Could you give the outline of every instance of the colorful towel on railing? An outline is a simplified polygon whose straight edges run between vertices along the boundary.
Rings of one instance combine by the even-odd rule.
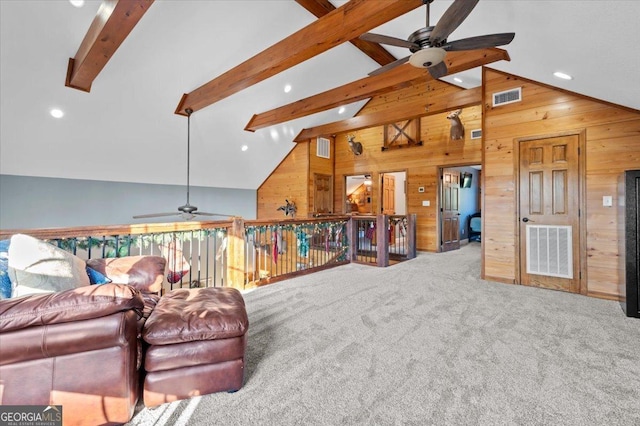
[[[376,228],[374,224],[373,224],[367,228],[365,232],[365,237],[370,240],[371,240],[374,238],[376,230]]]
[[[278,236],[279,235],[275,234],[272,236],[273,244],[273,249],[272,254],[273,262],[276,263],[277,263],[278,259]]]
[[[167,261],[167,281],[172,284],[179,282],[190,270],[190,265],[186,258],[184,257],[182,247],[182,242],[176,239],[169,242],[160,244],[161,254]]]
[[[373,224],[365,230],[365,237],[368,239],[373,241],[375,237],[376,232],[376,228],[375,224]],[[393,231],[394,227],[393,225],[389,225],[388,231],[389,241],[392,242]]]
[[[299,231],[296,233],[297,241],[297,247],[298,255],[301,257],[308,258],[309,252],[309,243],[307,234],[303,231]]]
[[[330,239],[331,231],[329,230],[328,229],[325,233],[325,252],[328,253],[330,248]]]

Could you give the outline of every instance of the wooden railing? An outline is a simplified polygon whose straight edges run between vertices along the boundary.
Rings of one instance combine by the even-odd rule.
[[[401,261],[416,257],[416,215],[400,215],[394,216],[378,215],[376,216],[352,216],[351,247],[352,261],[367,264],[375,264],[381,267],[387,267],[391,261]]]
[[[133,225],[15,230],[0,230],[0,239],[10,238],[12,234],[23,233],[47,241],[84,259],[110,257],[119,257],[131,255],[159,255],[167,258],[167,268],[164,289],[171,289],[179,287],[211,287],[227,285],[227,259],[224,253],[224,242],[233,222],[228,221],[209,221],[205,222],[185,222]]]
[[[17,233],[23,233],[47,241],[84,259],[148,254],[164,256],[167,260],[167,270],[164,290],[185,287],[204,287],[227,286],[245,289],[355,261],[380,266],[388,266],[391,260],[403,260],[415,257],[415,216],[348,216],[332,215],[319,218],[276,221],[245,221],[238,217],[225,221],[181,222],[157,224],[15,230],[0,230],[0,239],[6,239]]]

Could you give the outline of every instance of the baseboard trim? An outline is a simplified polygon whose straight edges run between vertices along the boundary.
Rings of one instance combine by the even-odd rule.
[[[506,284],[516,284],[515,279],[509,279],[502,277],[484,275],[480,277],[484,280],[491,281],[493,281]]]
[[[622,299],[621,295],[595,291],[587,291],[587,296],[597,298],[609,300],[616,301],[620,302]]]

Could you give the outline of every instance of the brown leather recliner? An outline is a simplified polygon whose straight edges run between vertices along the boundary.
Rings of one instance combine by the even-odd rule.
[[[143,323],[157,302],[159,296],[142,292],[140,288],[147,291],[164,278],[165,258],[155,256],[133,257],[114,260],[96,260],[91,267],[103,265],[102,271],[115,277],[114,283],[81,287],[56,293],[31,295],[0,301],[0,405],[63,405],[63,422],[64,426],[80,424],[92,425],[125,423],[131,419],[139,396],[140,376],[142,355],[140,335]]]

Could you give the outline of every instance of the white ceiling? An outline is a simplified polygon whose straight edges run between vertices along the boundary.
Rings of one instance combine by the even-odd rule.
[[[64,87],[68,59],[74,56],[100,4],[90,0],[83,8],[75,8],[66,0],[0,1],[0,115],[0,173],[7,174],[169,184],[186,183],[186,118],[173,114],[180,97],[314,21],[315,17],[294,1],[262,0],[156,0],[94,82],[90,94]],[[507,47],[512,62],[495,63],[490,67],[640,110],[640,84],[637,77],[640,66],[640,1],[482,0],[449,40],[498,32],[516,32],[515,40]],[[253,115],[364,77],[379,66],[348,42],[194,114],[191,119],[191,184],[201,186],[256,189],[295,145],[290,141],[303,128],[351,117],[364,102],[349,106],[341,116],[336,109],[252,133],[242,130]],[[425,25],[425,12],[423,7],[371,31],[406,39],[409,34]],[[436,0],[431,6],[431,25],[435,23],[452,1]],[[479,69],[462,75],[465,88],[480,84]],[[574,76],[572,81],[560,81],[551,74],[558,69]],[[53,119],[48,113],[53,106],[65,111],[63,119]],[[388,48],[397,57],[407,56],[407,49]],[[294,88],[287,94],[282,90],[286,83]]]

